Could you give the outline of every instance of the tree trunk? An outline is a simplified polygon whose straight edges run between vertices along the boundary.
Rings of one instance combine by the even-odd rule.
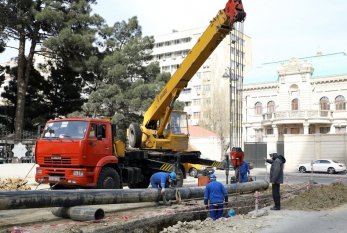
[[[19,55],[18,63],[17,86],[17,103],[16,108],[15,127],[15,140],[20,140],[23,129],[23,123],[25,106],[26,94],[28,83],[30,77],[33,60],[34,55],[36,46],[38,39],[37,34],[34,33],[34,35],[31,39],[31,45],[29,54],[26,60],[25,55],[25,47],[26,39],[24,34],[20,36]]]
[[[16,108],[15,123],[14,127],[15,131],[15,135],[14,139],[19,141],[22,132],[24,115],[25,99],[26,88],[25,81],[24,73],[26,60],[25,55],[25,43],[26,41],[25,34],[22,30],[20,33],[19,43],[18,60],[17,83],[17,95]]]

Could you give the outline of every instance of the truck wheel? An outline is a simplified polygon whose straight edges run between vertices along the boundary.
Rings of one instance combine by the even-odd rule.
[[[97,184],[97,188],[100,189],[120,189],[120,179],[118,174],[115,169],[114,169],[110,167],[106,167],[102,169],[99,175],[99,178]]]
[[[197,178],[198,174],[198,173],[197,169],[193,168],[191,168],[189,172],[189,175],[192,177]]]
[[[140,128],[139,124],[135,123],[131,123],[129,127],[129,143],[132,148],[139,148],[141,144],[142,136],[141,128]]]

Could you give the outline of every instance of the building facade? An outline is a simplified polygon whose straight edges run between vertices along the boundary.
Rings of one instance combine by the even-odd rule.
[[[323,55],[319,53],[315,56],[302,58],[294,58],[284,61],[268,63],[258,67],[245,76],[243,92],[243,118],[244,142],[263,142],[267,144],[267,153],[276,152],[279,141],[284,144],[283,152],[293,163],[289,165],[292,170],[297,162],[308,161],[319,158],[328,158],[346,160],[347,149],[345,140],[347,121],[346,99],[347,95],[347,53],[338,53]]]
[[[213,106],[217,106],[222,109],[228,108],[229,104],[228,94],[229,88],[228,79],[223,79],[223,75],[230,66],[230,57],[241,56],[243,63],[241,66],[246,69],[251,66],[251,39],[245,35],[238,39],[242,40],[243,46],[243,51],[237,50],[231,42],[231,38],[229,34],[219,45],[197,72],[179,96],[178,101],[182,102],[186,105],[184,109],[190,117],[189,122],[190,125],[201,125],[201,120],[208,121],[211,116]],[[153,51],[153,61],[158,61],[162,72],[168,72],[173,74],[182,62],[198,40],[204,31],[203,27],[198,29],[194,29],[182,31],[174,31],[168,34],[155,36],[155,45]],[[218,97],[215,93],[219,93]],[[225,111],[226,115],[229,112]]]

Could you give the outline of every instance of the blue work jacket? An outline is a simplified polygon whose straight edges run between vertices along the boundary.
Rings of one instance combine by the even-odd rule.
[[[206,186],[204,196],[204,202],[209,201],[211,205],[212,204],[219,203],[223,203],[225,199],[227,202],[228,196],[227,192],[224,186],[220,182],[213,180]]]
[[[152,188],[165,188],[169,177],[169,173],[163,172],[158,172],[156,173],[155,173],[151,176],[150,181]]]

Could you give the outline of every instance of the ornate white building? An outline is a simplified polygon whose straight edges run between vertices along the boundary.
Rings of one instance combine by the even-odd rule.
[[[294,58],[284,61],[263,64],[245,76],[243,92],[243,126],[245,142],[263,142],[267,144],[267,152],[270,153],[278,150],[278,143],[283,142],[283,153],[288,157],[295,158],[295,162],[305,161],[322,157],[343,160],[347,160],[346,134],[347,120],[346,102],[347,94],[347,56],[344,52],[324,55],[319,54],[315,56],[302,58]],[[294,164],[290,164],[292,169]]]

